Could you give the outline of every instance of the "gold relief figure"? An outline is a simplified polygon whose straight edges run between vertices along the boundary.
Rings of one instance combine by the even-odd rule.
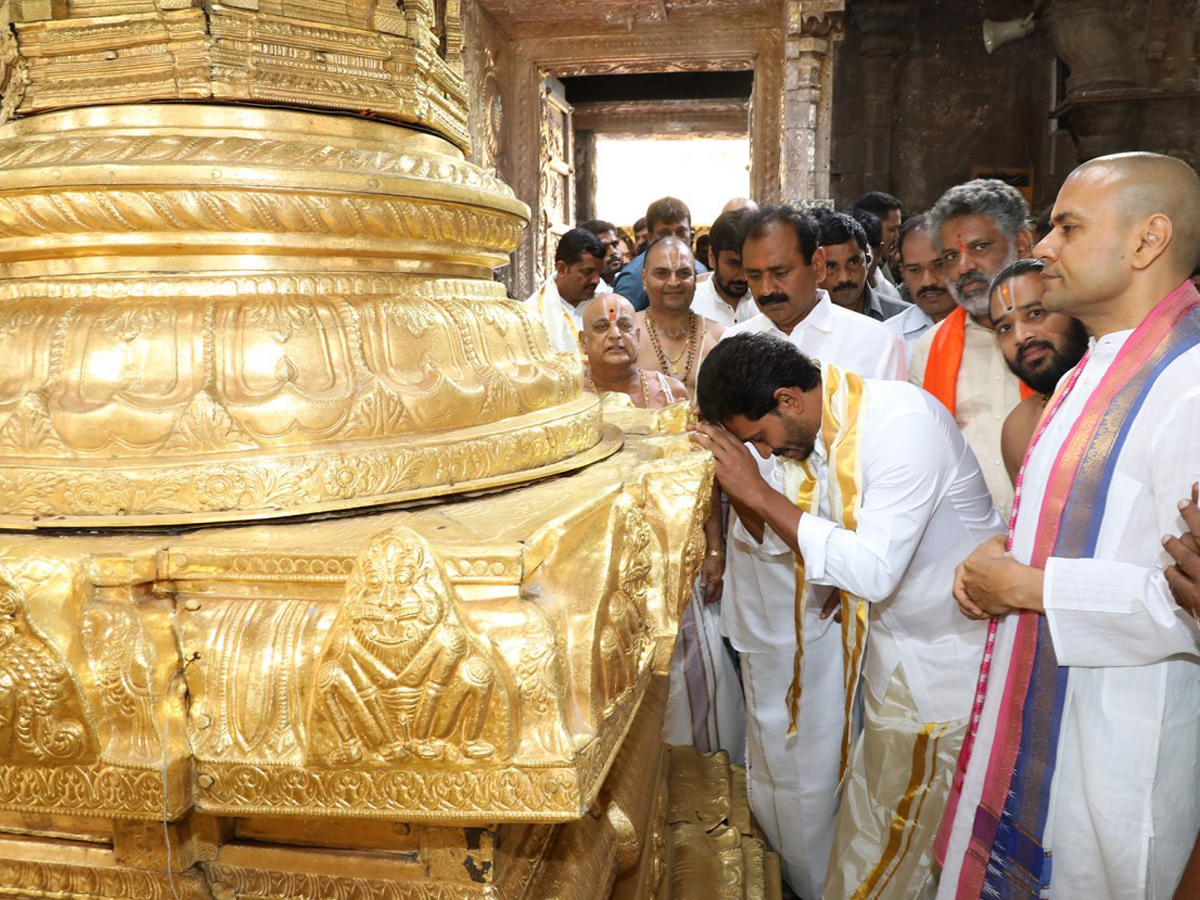
[[[0,568],[0,761],[7,763],[73,763],[89,761],[95,757],[94,737],[86,727],[82,697],[65,661],[34,628],[27,617],[25,594],[8,572]]]
[[[456,597],[438,560],[421,537],[409,529],[397,528],[375,536],[358,558],[320,663],[310,716],[313,753],[332,764],[397,760],[415,756],[422,759],[485,758],[496,755],[497,747],[485,732],[499,732],[508,747],[507,691],[488,643],[468,631],[457,613]]]
[[[605,701],[607,710],[636,680],[649,626],[647,607],[651,564],[650,558],[652,534],[641,513],[627,494],[618,501],[618,515],[622,516],[623,536],[617,586],[606,599],[598,623],[598,636],[601,696]]]
[[[129,605],[107,602],[95,602],[85,607],[82,625],[82,636],[110,736],[105,747],[106,756],[144,761],[155,760],[161,756],[160,736],[154,720],[154,688],[152,677],[155,655],[135,610]]]

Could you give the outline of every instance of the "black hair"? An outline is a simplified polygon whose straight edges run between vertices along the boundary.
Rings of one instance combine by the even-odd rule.
[[[903,246],[906,239],[913,234],[918,233],[926,234],[932,240],[930,219],[927,213],[921,213],[910,217],[902,223],[897,240],[896,251],[903,263]]]
[[[743,223],[741,243],[744,247],[745,240],[761,238],[771,225],[782,224],[793,230],[802,256],[806,265],[811,265],[813,257],[819,245],[819,235],[817,223],[811,215],[789,205],[778,205],[766,207],[751,213]]]
[[[1032,273],[1040,274],[1044,268],[1044,264],[1042,260],[1035,258],[1022,258],[1002,268],[993,278],[989,287],[989,298],[1004,282]]]
[[[806,392],[821,384],[820,368],[789,341],[768,333],[743,333],[721,341],[708,354],[697,376],[697,394],[701,417],[710,422],[723,424],[740,415],[751,421],[759,419],[778,407],[774,393],[781,387],[792,387]]]
[[[708,234],[710,241],[709,247],[714,256],[722,252],[741,252],[742,232],[752,210],[745,208],[741,208],[722,213],[714,222]]]
[[[637,231],[641,230],[646,227],[646,221],[645,217],[641,217],[635,222],[633,226],[632,231],[636,233]]]
[[[653,232],[657,224],[679,222],[686,220],[690,223],[691,215],[689,208],[682,200],[667,196],[653,202],[648,206],[645,219],[648,231]]]
[[[604,220],[592,219],[578,224],[576,227],[588,231],[597,236],[611,231],[616,234],[616,227],[610,222]]]
[[[820,221],[820,245],[838,245],[849,241],[853,239],[863,251],[869,250],[867,235],[862,226],[851,216],[845,213],[835,212],[827,215]]]
[[[903,213],[903,204],[898,198],[885,192],[877,191],[872,191],[863,195],[855,204],[854,208],[868,211],[873,213],[882,220],[893,210],[899,210]]]
[[[869,245],[872,249],[881,246],[883,242],[883,231],[881,219],[874,213],[864,209],[853,209],[849,214],[864,230]]]
[[[579,262],[585,254],[593,256],[602,261],[605,255],[605,249],[596,236],[590,231],[580,228],[575,228],[566,232],[559,241],[555,253],[555,262],[562,262],[567,265],[573,265]]]

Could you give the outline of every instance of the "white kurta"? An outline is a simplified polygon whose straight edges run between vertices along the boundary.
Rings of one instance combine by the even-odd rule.
[[[722,604],[722,630],[742,656],[742,671],[747,711],[747,761],[751,805],[773,848],[781,855],[786,879],[802,897],[820,897],[834,832],[844,710],[841,628],[818,616],[830,589],[811,585],[806,598],[803,703],[795,736],[787,737],[788,718],[785,697],[791,681],[795,641],[794,628],[779,625],[791,622],[796,583],[794,556],[783,541],[771,534],[759,545],[731,515],[727,547],[726,589]],[[792,342],[808,355],[870,377],[904,380],[905,374],[903,344],[880,323],[833,305],[825,291],[819,291],[819,302],[789,336],[782,332],[762,313],[726,331],[725,337],[744,331],[773,333]],[[758,460],[764,477],[782,489],[782,474],[775,459]]]
[[[561,298],[556,285],[555,277],[551,276],[543,285],[528,298],[524,302],[534,316],[543,323],[549,336],[551,346],[557,351],[573,353],[578,357],[582,358],[579,342],[579,334],[583,326],[583,312],[586,302],[582,302],[577,305],[569,304]]]
[[[1093,559],[1049,559],[1045,571],[1044,605],[1057,657],[1070,671],[1044,844],[1052,854],[1051,896],[1058,900],[1157,900],[1171,897],[1200,825],[1200,628],[1172,601],[1162,569],[1172,562],[1159,543],[1161,536],[1186,530],[1176,506],[1200,475],[1200,349],[1178,357],[1159,378],[1131,426],[1116,462]],[[1012,552],[1018,561],[1029,562],[1049,473],[1074,421],[1131,332],[1121,332],[1095,341],[1083,373],[1037,444],[1025,468]],[[977,745],[972,754],[952,831],[938,897],[953,898],[983,781],[1012,648],[1014,616],[1001,620]]]
[[[762,313],[726,330],[723,340],[741,333],[773,333],[789,340],[810,357],[842,367],[868,378],[904,380],[907,374],[906,357],[903,341],[881,323],[833,304],[825,290],[818,290],[818,302],[805,318],[787,335]]]
[[[710,320],[716,321],[727,327],[748,320],[759,313],[757,306],[748,291],[735,307],[727,302],[718,292],[715,283],[715,275],[707,279],[697,284],[691,305],[692,311]]]
[[[827,517],[802,515],[796,540],[804,558],[806,579],[817,585],[841,588],[870,602],[870,624],[863,677],[876,701],[881,703],[893,673],[901,667],[922,722],[945,722],[969,715],[986,633],[984,624],[962,615],[952,596],[955,567],[981,543],[1005,529],[993,506],[973,452],[943,406],[931,395],[899,382],[869,381],[868,405],[859,440],[862,485],[856,530],[846,530]],[[803,475],[799,463],[784,461],[784,494],[794,498]],[[826,483],[829,461],[819,437],[810,461],[819,484]]]

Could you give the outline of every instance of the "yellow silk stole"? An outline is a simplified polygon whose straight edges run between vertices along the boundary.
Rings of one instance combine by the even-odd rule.
[[[822,488],[828,492],[830,517],[838,525],[849,530],[856,529],[861,492],[862,473],[859,450],[862,419],[867,404],[864,380],[856,374],[829,364],[822,364],[822,410],[821,437],[827,452],[828,464],[825,484],[818,482],[810,460],[789,465],[801,472],[800,482],[795,494],[795,503],[805,513],[818,515]],[[844,652],[845,716],[843,730],[841,773],[845,771],[852,743],[852,713],[859,682],[868,624],[866,601],[841,590],[842,632]],[[787,694],[789,713],[788,736],[796,732],[801,692],[804,604],[806,588],[804,559],[796,555],[796,590],[794,600],[794,620],[797,642],[793,665],[793,678]]]

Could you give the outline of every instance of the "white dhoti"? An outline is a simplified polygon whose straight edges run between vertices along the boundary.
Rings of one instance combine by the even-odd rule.
[[[702,752],[726,751],[735,764],[744,765],[745,749],[745,709],[737,671],[720,635],[720,604],[705,604],[703,590],[696,584],[691,601],[681,617],[680,629],[671,662],[668,700],[663,729],[663,740],[671,744],[694,745]]]
[[[930,850],[942,815],[968,719],[937,723],[921,723],[903,671],[897,668],[881,701],[876,701],[869,690],[864,692],[864,728],[855,745],[839,809],[835,841],[824,894],[825,900],[923,900],[934,895],[936,882]]]
[[[821,621],[810,615],[806,624],[800,711],[795,735],[788,737],[789,712],[786,698],[793,674],[793,652],[742,653],[741,661],[747,711],[747,773],[750,805],[772,848],[780,855],[785,880],[800,897],[815,900],[821,895],[834,834],[844,712],[841,628],[829,620]]]

